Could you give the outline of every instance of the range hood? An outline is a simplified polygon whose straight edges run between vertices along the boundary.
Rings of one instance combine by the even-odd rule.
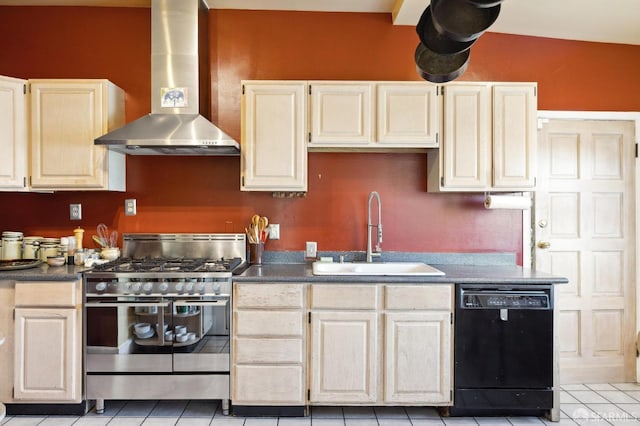
[[[199,113],[209,111],[210,88],[208,52],[208,6],[201,0],[152,0],[151,7],[151,113],[95,139],[94,144],[108,146],[110,150],[133,155],[239,155],[239,144],[232,138]],[[199,54],[205,56],[201,64],[198,59]]]

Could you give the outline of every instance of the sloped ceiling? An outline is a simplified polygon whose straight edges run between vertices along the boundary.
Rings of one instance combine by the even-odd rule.
[[[640,0],[504,0],[498,21],[488,30],[495,32],[574,40],[640,45]],[[421,13],[429,3],[429,0],[206,0],[210,8],[228,9],[277,10],[319,11],[358,12],[390,13],[392,17],[393,24],[415,26]],[[27,6],[52,5],[142,7],[149,7],[151,0],[0,0],[0,5],[16,5]]]

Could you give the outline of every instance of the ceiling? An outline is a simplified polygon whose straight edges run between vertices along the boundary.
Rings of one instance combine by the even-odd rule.
[[[637,0],[504,0],[499,17],[489,30],[494,32],[587,41],[640,45],[640,11]],[[205,0],[210,8],[225,9],[283,10],[390,13],[394,25],[404,25],[415,26],[422,12],[428,4],[430,0]],[[51,5],[149,7],[151,0],[0,0],[0,6],[7,5],[34,6]]]

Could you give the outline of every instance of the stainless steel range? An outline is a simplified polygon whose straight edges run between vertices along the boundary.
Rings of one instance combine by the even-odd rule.
[[[86,399],[96,401],[96,411],[102,413],[106,399],[222,399],[223,414],[228,414],[230,393],[230,356],[229,333],[231,326],[231,276],[246,265],[246,238],[244,234],[124,234],[122,258],[96,267],[84,275],[85,293]]]

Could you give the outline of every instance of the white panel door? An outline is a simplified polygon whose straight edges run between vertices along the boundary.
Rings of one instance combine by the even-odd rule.
[[[444,140],[440,149],[442,158],[443,180],[440,185],[451,189],[469,190],[488,189],[491,185],[491,90],[487,85],[479,84],[447,85],[444,90],[444,123],[443,136]]]
[[[447,405],[451,400],[451,335],[450,312],[439,312],[390,312],[385,315],[384,403],[400,403]]]
[[[26,80],[17,79],[0,76],[0,150],[2,154],[0,158],[0,190],[9,190],[14,191],[27,190],[28,148],[27,125],[26,97],[25,90]]]
[[[438,86],[430,83],[417,83],[413,82],[399,83],[376,83],[376,95],[377,113],[376,117],[377,129],[377,143],[382,144],[387,144],[400,147],[423,147],[436,148],[439,144],[440,122],[440,104],[437,93]]]
[[[362,403],[374,403],[377,398],[377,377],[378,373],[377,338],[377,312],[356,312],[328,311],[326,312],[312,312],[311,331],[311,387],[310,403],[335,403],[339,404]]]
[[[76,309],[15,308],[15,356],[14,379],[14,400],[19,401],[76,401],[81,397],[77,381],[82,369],[78,355],[76,327]]]
[[[305,138],[306,126],[305,90],[307,85],[303,82],[248,82],[243,84],[242,111],[241,190],[250,191],[307,191],[307,154]]]
[[[608,121],[550,120],[541,130],[539,140],[539,178],[535,214],[535,233],[536,237],[535,264],[537,269],[569,278],[569,284],[557,286],[557,306],[559,330],[560,383],[622,382],[635,380],[635,276],[634,122]]]
[[[373,129],[373,84],[365,82],[332,82],[328,83],[311,81],[310,86],[310,129],[311,133],[310,146],[345,146],[367,144],[374,140]]]
[[[500,84],[493,86],[493,187],[497,189],[511,188],[526,189],[535,187],[537,139],[536,129],[537,107],[536,87],[534,83],[517,85],[513,84]]]

